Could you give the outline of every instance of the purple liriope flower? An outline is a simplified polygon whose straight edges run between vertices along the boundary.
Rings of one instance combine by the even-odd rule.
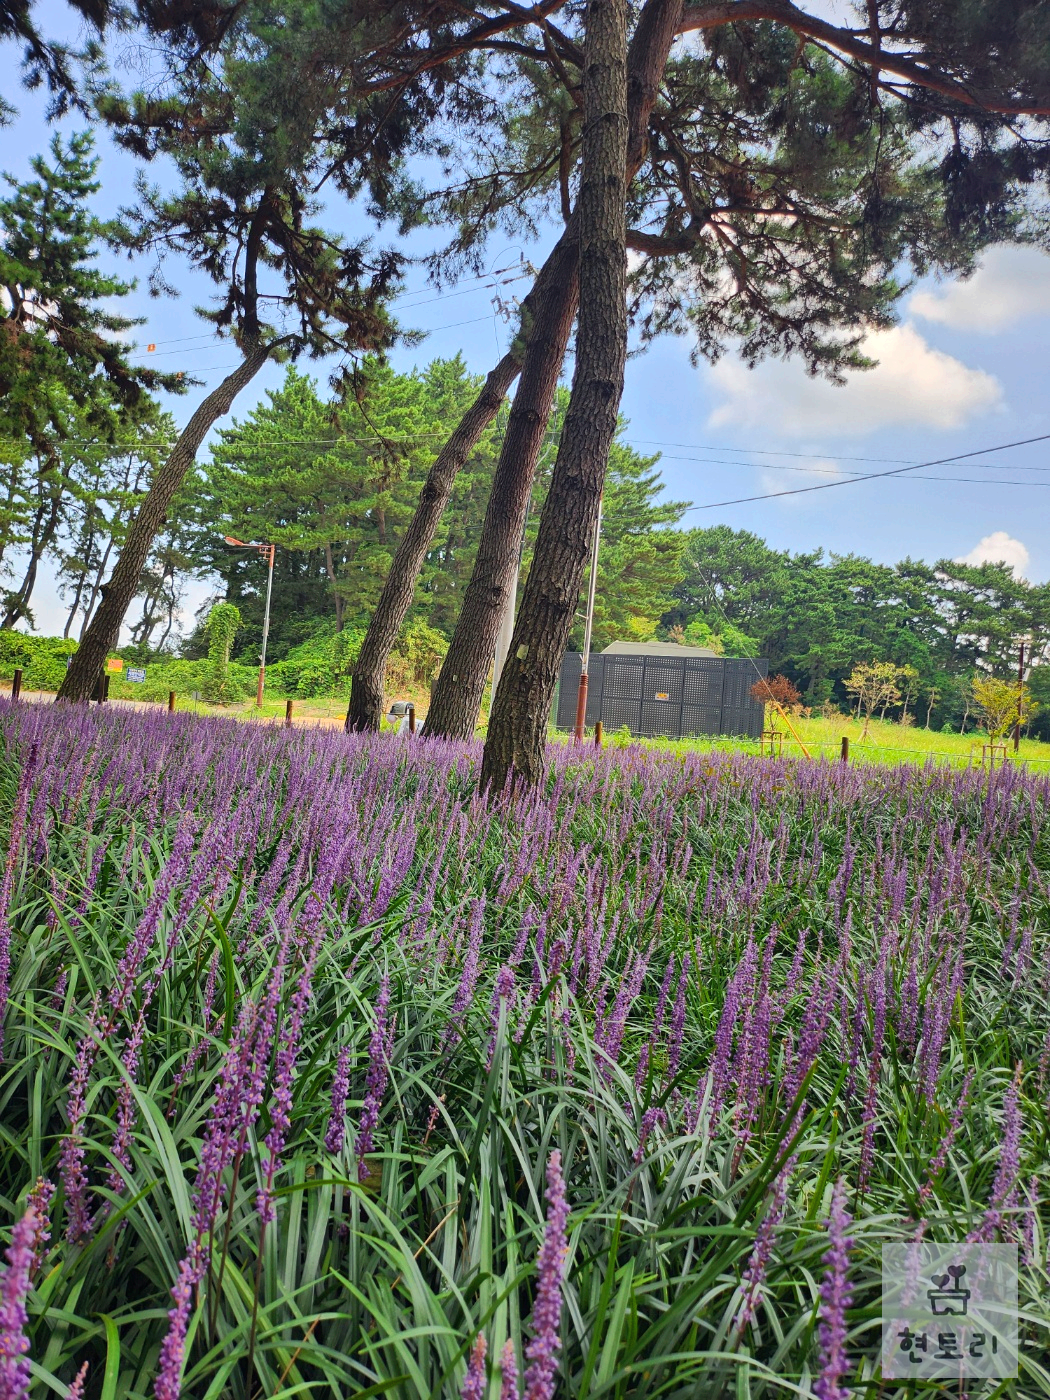
[[[675,1004],[672,1012],[666,1078],[668,1083],[673,1082],[679,1067],[685,1028],[686,1006],[686,995],[690,966],[690,958],[688,952],[684,957],[677,987]]]
[[[517,1382],[518,1376],[516,1356],[513,1340],[508,1338],[501,1351],[500,1356],[501,1382],[500,1400],[518,1400],[518,1387]]]
[[[81,1366],[76,1376],[66,1392],[66,1400],[83,1400],[84,1390],[89,1363],[86,1360]]]
[[[667,1113],[660,1107],[651,1107],[644,1112],[639,1129],[639,1141],[632,1158],[636,1165],[640,1164],[644,1157],[646,1145],[653,1128],[658,1124],[666,1129],[667,1119]]]
[[[0,884],[0,1060],[2,1060],[3,1042],[3,1029],[9,995],[10,977],[10,905],[14,884],[14,872],[21,852],[30,792],[38,764],[38,744],[33,742],[20,774],[13,806],[8,851]]]
[[[742,1277],[744,1287],[735,1322],[738,1333],[742,1333],[754,1316],[760,1290],[765,1280],[776,1242],[776,1232],[784,1213],[787,1196],[787,1184],[795,1162],[792,1158],[779,1173],[770,1192],[766,1210],[756,1232],[754,1245]]]
[[[86,1109],[86,1094],[89,1077],[98,1051],[100,1029],[97,1000],[89,1016],[89,1033],[80,1040],[70,1073],[70,1086],[67,1105],[68,1130],[62,1141],[59,1156],[60,1171],[64,1187],[66,1215],[66,1238],[75,1244],[89,1234],[93,1226],[93,1219],[88,1202],[88,1182],[85,1166],[85,1148],[83,1138],[83,1121]]]
[[[358,1164],[359,1179],[363,1181],[369,1176],[364,1158],[372,1151],[374,1130],[377,1124],[388,1077],[388,1062],[392,1032],[387,1025],[387,1014],[390,996],[389,974],[384,973],[375,1009],[376,1020],[369,1044],[369,1061],[366,1078],[366,1091],[355,1148]]]
[[[471,1350],[469,1362],[461,1390],[461,1400],[484,1400],[487,1388],[487,1380],[485,1362],[487,1343],[483,1333],[479,1333]]]
[[[63,1001],[68,983],[68,970],[64,965],[60,971],[49,1001],[49,1006],[53,1009],[59,1009]]]
[[[132,938],[118,964],[110,1001],[115,1013],[123,1008],[135,987],[141,968],[155,939],[167,901],[186,872],[193,848],[196,826],[190,819],[184,819],[176,832],[169,857],[156,878],[152,893]]]
[[[1022,1239],[1023,1245],[1022,1262],[1025,1267],[1033,1267],[1036,1262],[1036,1235],[1039,1195],[1039,1181],[1037,1176],[1033,1174],[1029,1181],[1027,1193],[1028,1199],[1024,1214],[1024,1223],[1022,1229]]]
[[[31,1203],[13,1230],[11,1243],[6,1251],[7,1266],[0,1271],[0,1397],[4,1400],[27,1400],[31,1373],[28,1359],[29,1343],[25,1330],[28,1319],[26,1304],[35,1257],[35,1245],[42,1228],[35,1205]]]
[[[155,1400],[180,1400],[182,1372],[185,1355],[185,1345],[194,1289],[199,1279],[199,1262],[195,1249],[180,1263],[178,1278],[171,1291],[174,1307],[168,1312],[169,1328],[162,1344],[154,1388]]]
[[[564,1263],[567,1252],[567,1227],[569,1212],[561,1166],[561,1152],[556,1149],[551,1152],[547,1168],[547,1208],[545,1232],[538,1259],[538,1280],[532,1316],[532,1338],[526,1348],[526,1356],[530,1363],[525,1378],[525,1400],[552,1400],[558,1353],[561,1346],[560,1330]]]
[[[991,1201],[978,1226],[967,1238],[969,1242],[990,1242],[1003,1223],[1003,1214],[1014,1209],[1017,1203],[1022,1129],[1022,1116],[1019,1103],[1019,1091],[1022,1066],[1019,1062],[1004,1095],[1002,1142],[996,1174],[993,1181]]]
[[[508,1017],[516,996],[516,975],[514,965],[503,964],[497,975],[490,1010],[490,1034],[487,1048],[486,1069],[490,1069],[494,1055],[502,1006],[505,1002]]]
[[[923,1205],[931,1193],[937,1177],[943,1168],[960,1129],[969,1099],[974,1073],[972,1069],[966,1074],[946,1132],[942,1137],[928,1168],[926,1179],[919,1193],[919,1204]]]
[[[34,1274],[42,1265],[46,1251],[46,1246],[50,1238],[50,1208],[55,1192],[55,1185],[47,1178],[39,1178],[27,1195],[27,1210],[32,1209],[35,1221],[35,1230],[33,1242],[33,1259],[32,1270]]]
[[[453,1003],[449,1024],[444,1033],[443,1044],[448,1045],[458,1036],[460,1023],[473,1001],[480,970],[480,956],[484,922],[485,900],[483,896],[472,903],[466,951],[460,980]]]
[[[840,1178],[833,1188],[827,1227],[830,1246],[822,1258],[825,1272],[820,1291],[820,1373],[813,1387],[817,1400],[847,1400],[849,1392],[840,1385],[841,1378],[847,1372],[849,1365],[846,1353],[846,1314],[852,1295],[852,1286],[849,1280],[849,1254],[854,1240],[847,1234],[852,1221],[845,1204],[846,1190],[844,1179]]]
[[[285,1021],[276,1059],[274,1078],[274,1103],[271,1112],[271,1127],[265,1140],[268,1154],[263,1185],[257,1196],[257,1210],[264,1224],[273,1222],[276,1214],[273,1195],[273,1184],[291,1125],[292,1087],[296,1073],[303,1017],[309,1002],[318,946],[314,939],[307,950],[306,960]]]
[[[345,1128],[346,1104],[349,1082],[350,1044],[342,1046],[338,1059],[331,1092],[331,1109],[324,1141],[326,1149],[334,1155],[340,1154],[345,1142]]]

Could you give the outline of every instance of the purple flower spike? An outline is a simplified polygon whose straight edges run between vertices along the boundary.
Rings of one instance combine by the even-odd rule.
[[[479,1333],[472,1348],[467,1370],[461,1390],[461,1400],[484,1400],[487,1387],[485,1360],[487,1345],[484,1334]]]
[[[170,1327],[161,1348],[158,1371],[154,1389],[156,1400],[180,1400],[182,1371],[184,1359],[186,1335],[197,1271],[191,1259],[184,1259],[179,1266],[179,1277],[171,1292],[175,1305],[169,1312]]]
[[[563,1270],[567,1247],[567,1225],[569,1213],[561,1167],[561,1153],[556,1148],[550,1155],[547,1170],[547,1211],[545,1232],[538,1259],[538,1283],[532,1318],[533,1336],[526,1349],[526,1355],[530,1363],[525,1379],[525,1400],[552,1400],[558,1352],[561,1346],[560,1332]]]
[[[821,1350],[820,1373],[814,1385],[814,1394],[821,1400],[847,1400],[849,1392],[841,1387],[840,1382],[849,1365],[846,1353],[846,1313],[852,1294],[852,1286],[848,1277],[849,1253],[854,1241],[847,1233],[852,1220],[845,1206],[846,1184],[841,1177],[833,1189],[829,1217],[827,1221],[829,1247],[823,1257],[825,1272],[821,1290],[819,1341]]]
[[[4,1400],[27,1400],[29,1392],[30,1370],[28,1359],[29,1343],[25,1328],[28,1318],[26,1303],[31,1274],[35,1264],[37,1241],[47,1237],[47,1221],[39,1219],[36,1206],[31,1203],[13,1231],[11,1244],[6,1251],[7,1266],[0,1274],[0,1397]]]
[[[518,1400],[517,1365],[514,1344],[512,1339],[508,1339],[500,1354],[501,1381],[500,1400]]]
[[[80,1368],[74,1380],[67,1391],[66,1400],[83,1400],[84,1389],[88,1367],[88,1362],[85,1361]]]
[[[387,1021],[390,994],[389,975],[384,973],[376,1006],[376,1020],[369,1046],[369,1062],[366,1081],[366,1091],[355,1149],[358,1161],[359,1180],[364,1181],[369,1177],[365,1157],[372,1151],[374,1130],[377,1124],[388,1077],[388,1063],[392,1030],[388,1030]]]
[[[325,1137],[325,1148],[335,1156],[342,1151],[345,1141],[345,1108],[348,1091],[349,1075],[350,1047],[348,1043],[341,1050],[338,1059],[331,1092],[331,1110]]]

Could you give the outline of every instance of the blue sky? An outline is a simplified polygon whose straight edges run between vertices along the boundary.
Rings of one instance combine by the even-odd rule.
[[[770,361],[749,372],[732,353],[715,366],[691,366],[688,341],[668,338],[629,360],[623,410],[630,423],[627,438],[642,451],[663,453],[660,467],[670,495],[698,506],[809,486],[1050,433],[1047,369],[1050,346],[1050,257],[1035,249],[997,248],[969,282],[918,284],[902,302],[900,326],[873,338],[867,350],[880,364],[840,387],[809,379],[796,362]],[[1044,528],[1050,499],[1050,442],[915,473],[792,496],[690,511],[684,522],[750,529],[780,548],[862,554],[887,563],[903,558],[1004,558],[1032,581],[1050,579],[1050,545]],[[404,325],[430,332],[421,346],[393,353],[399,368],[460,352],[473,372],[485,373],[506,347],[512,327],[495,310],[494,297],[523,296],[530,282],[510,272],[437,292],[412,271],[397,312]],[[156,343],[150,362],[195,373],[211,388],[236,356],[229,346],[215,343],[193,308],[211,294],[207,284],[173,261],[165,270],[182,295],[156,302],[141,287],[131,300],[134,312],[148,318],[138,334],[139,344]],[[30,158],[50,140],[42,96],[7,86],[7,94],[20,111],[15,123],[0,132],[0,168],[23,178]],[[131,198],[136,164],[100,136],[102,187],[99,212],[112,213]],[[493,240],[487,265],[491,270],[542,259],[545,247]],[[38,628],[51,632],[62,611],[48,578],[38,586]],[[236,404],[240,416],[283,375],[275,366],[263,372]],[[190,414],[206,387],[171,404],[180,423]],[[53,0],[40,8],[54,33],[65,9]],[[0,59],[10,73],[16,53],[0,45]],[[208,589],[191,589],[190,608]],[[356,217],[341,207],[338,221]]]

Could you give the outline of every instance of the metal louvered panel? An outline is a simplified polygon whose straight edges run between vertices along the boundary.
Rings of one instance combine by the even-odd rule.
[[[630,699],[640,701],[643,694],[644,675],[646,667],[645,658],[613,656],[605,658],[603,695],[608,699]]]
[[[672,664],[667,664],[661,660],[659,663],[648,661],[645,668],[643,702],[648,703],[656,702],[677,707],[682,703],[683,669]]]
[[[755,679],[768,673],[768,661],[758,660],[609,654],[591,654],[586,722],[591,727],[600,719],[608,732],[627,727],[633,734],[674,737],[691,734],[720,734],[759,736],[764,724],[764,706],[750,695]],[[581,660],[577,653],[567,653],[560,668],[556,724],[563,730],[574,729]]]
[[[719,659],[704,660],[699,659],[686,662],[683,678],[683,700],[686,705],[715,706],[720,708],[722,701],[724,662]]]
[[[585,724],[592,726],[602,717],[602,711],[605,665],[605,658],[601,655],[591,654],[588,675],[588,692],[585,719]],[[575,723],[575,711],[572,722]]]
[[[682,735],[710,735],[722,733],[721,722],[722,712],[718,706],[707,706],[687,705],[683,707],[681,731]]]
[[[648,699],[642,702],[641,713],[640,733],[647,736],[664,736],[675,737],[679,734],[680,717],[680,706],[675,703]]]

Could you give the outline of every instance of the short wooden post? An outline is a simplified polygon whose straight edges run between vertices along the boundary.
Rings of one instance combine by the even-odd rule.
[[[843,763],[847,763],[849,760],[849,739],[847,735],[843,735],[841,741],[841,752],[840,756]]]
[[[167,706],[169,714],[175,712],[176,702],[176,692],[170,689],[168,697],[168,704]]]
[[[108,702],[110,685],[110,677],[107,673],[103,678],[101,700],[102,704]]]
[[[408,722],[409,734],[414,736],[416,732],[416,714],[414,704],[410,703],[408,707]]]
[[[603,744],[603,729],[602,722],[600,719],[595,722],[594,739],[595,746],[600,749]]]
[[[19,699],[22,684],[23,672],[23,668],[15,668],[12,681],[11,698],[13,702]]]
[[[286,701],[285,724],[286,727],[292,727],[293,699],[289,699]]]

